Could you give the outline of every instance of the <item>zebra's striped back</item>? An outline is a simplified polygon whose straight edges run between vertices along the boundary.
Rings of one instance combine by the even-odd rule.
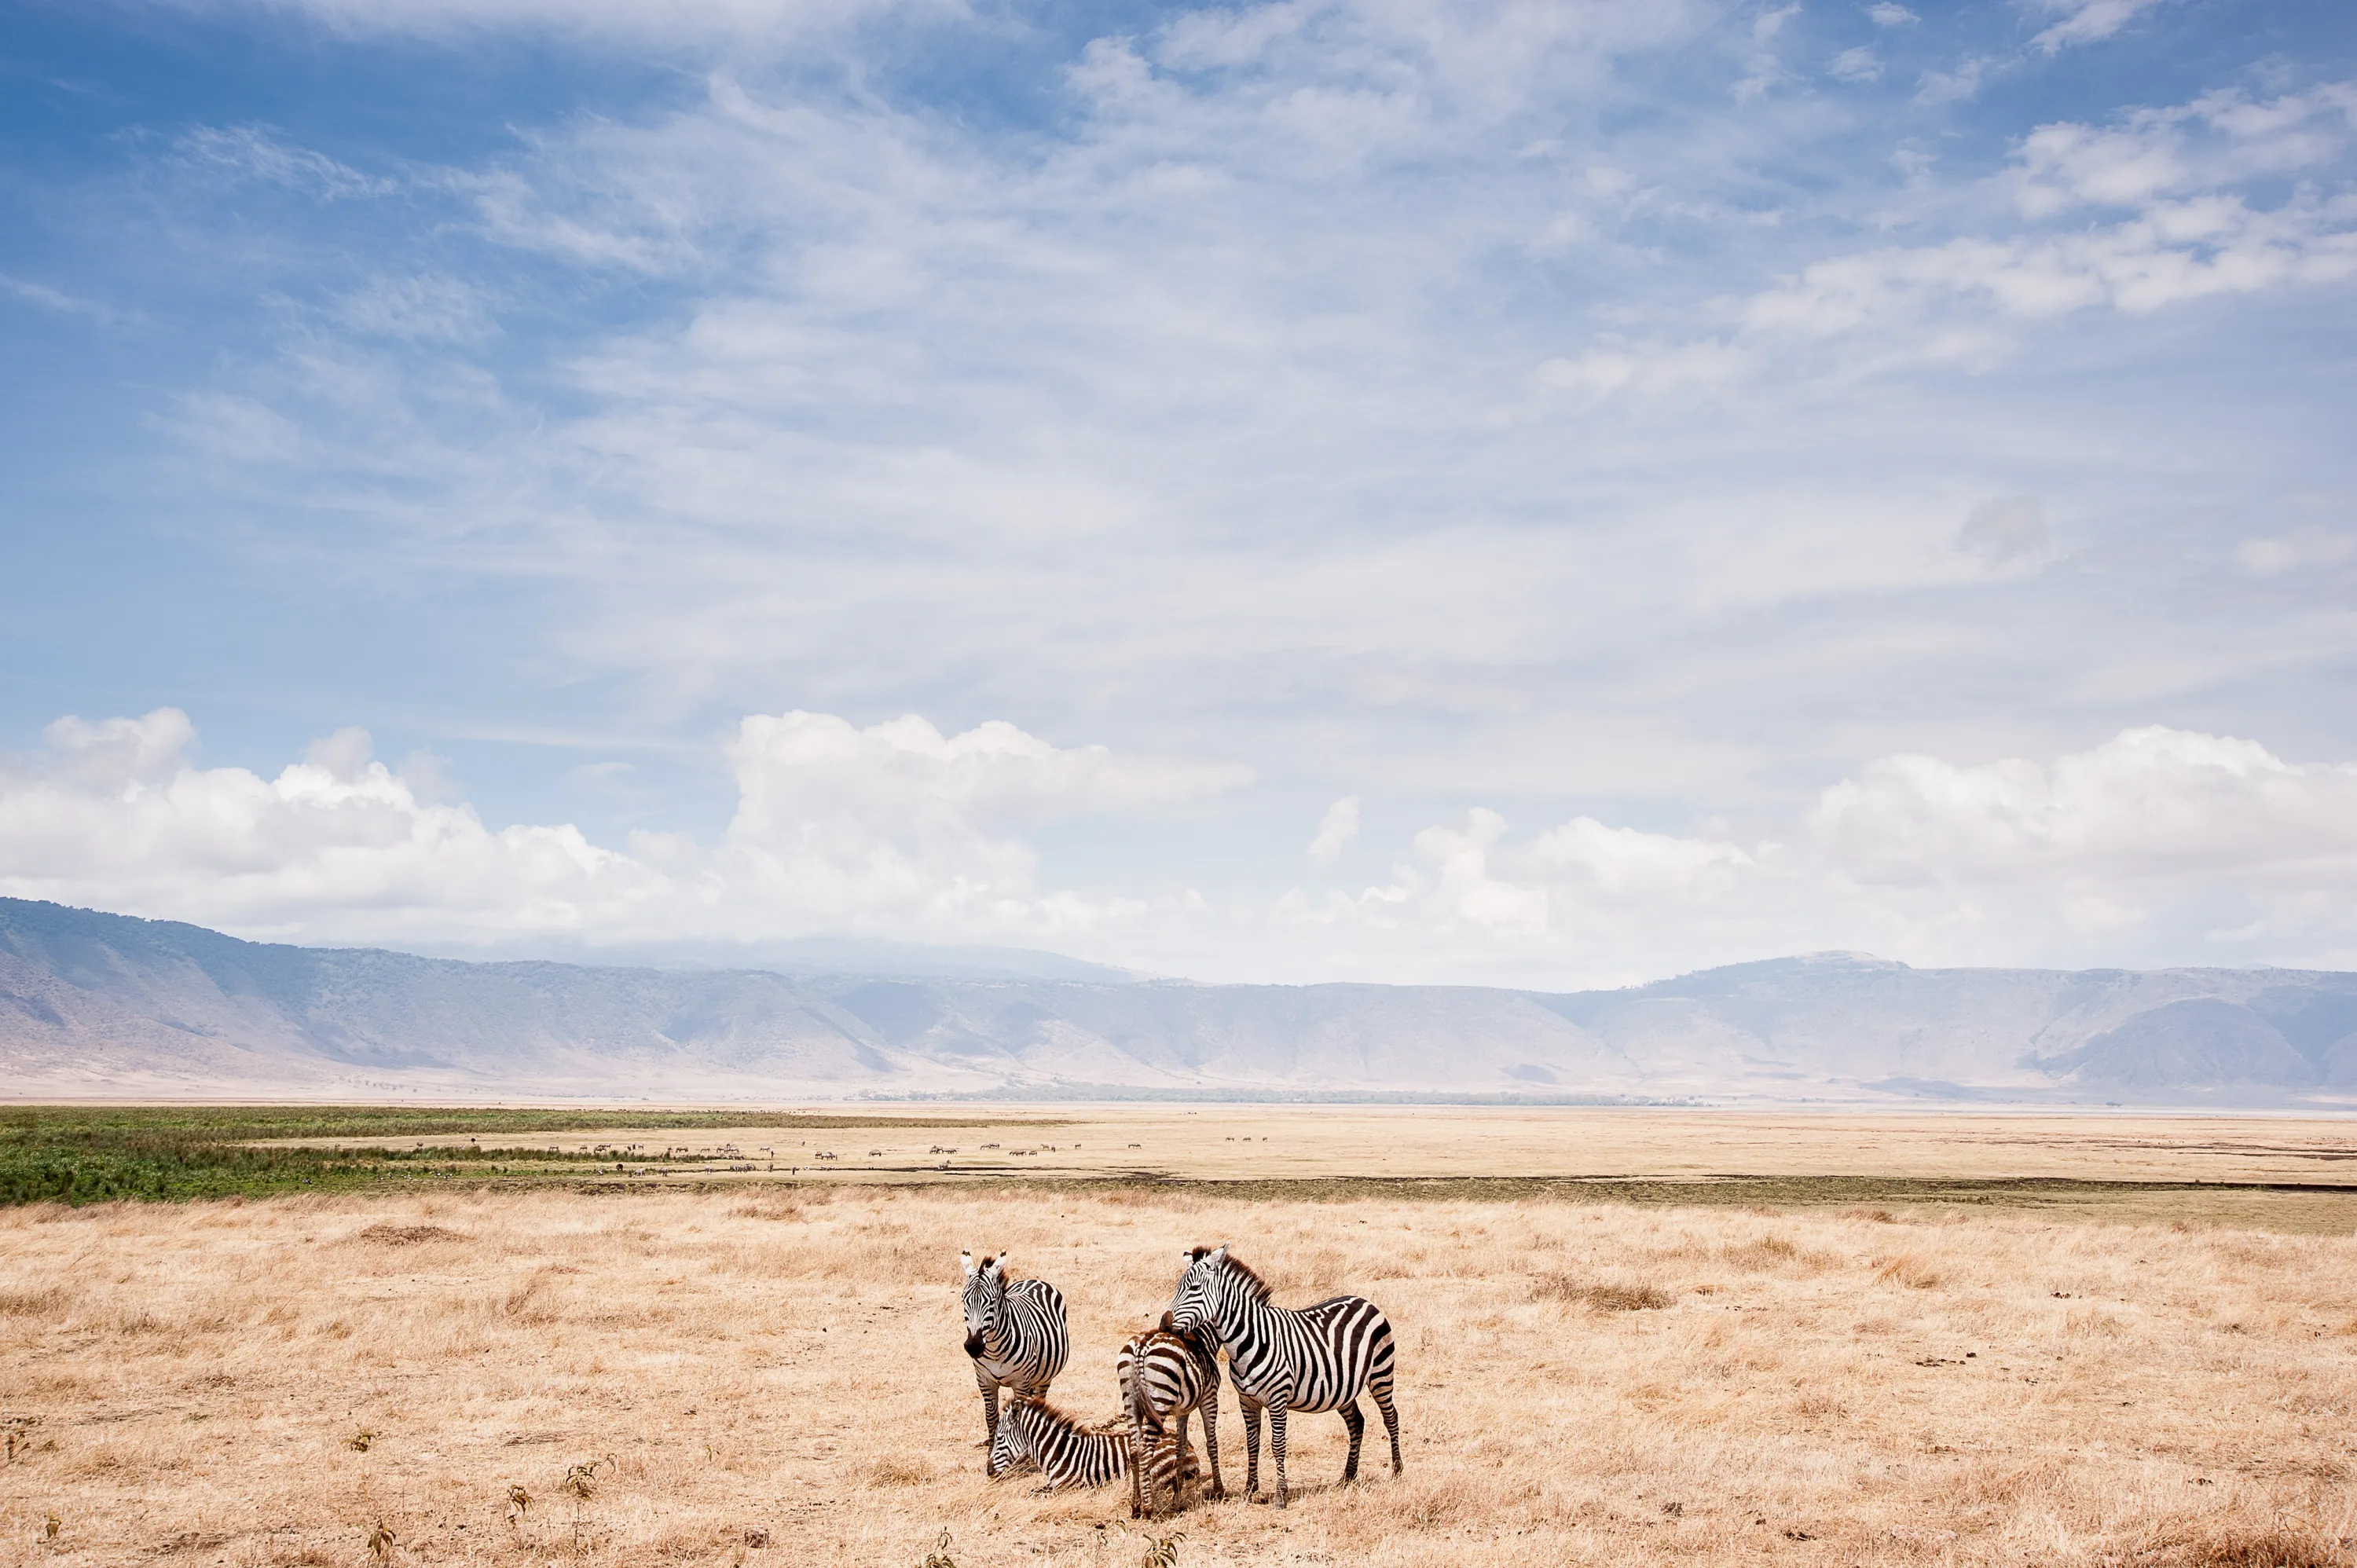
[[[1117,1371],[1126,1405],[1139,1423],[1152,1431],[1160,1432],[1179,1411],[1198,1409],[1216,1396],[1221,1379],[1215,1358],[1191,1338],[1167,1328],[1157,1328],[1134,1338],[1124,1346],[1117,1359]]]
[[[1214,1351],[1195,1337],[1175,1332],[1166,1313],[1162,1326],[1129,1340],[1119,1352],[1116,1368],[1132,1440],[1132,1517],[1155,1512],[1166,1487],[1177,1507],[1183,1478],[1196,1472],[1186,1442],[1186,1418],[1190,1412],[1201,1412],[1211,1466],[1214,1496],[1223,1495],[1218,1474],[1216,1423],[1220,1375]]]
[[[1039,1399],[1017,1396],[1006,1405],[993,1440],[991,1470],[996,1476],[1028,1461],[1038,1465],[1049,1487],[1094,1486],[1123,1478],[1129,1474],[1129,1443],[1120,1422],[1096,1427],[1086,1426]]]
[[[1194,1261],[1174,1296],[1170,1316],[1176,1327],[1211,1333],[1225,1347],[1239,1394],[1261,1404],[1275,1402],[1298,1412],[1339,1410],[1372,1387],[1388,1398],[1394,1373],[1394,1340],[1389,1322],[1374,1303],[1355,1295],[1340,1295],[1295,1310],[1270,1305],[1266,1283],[1222,1251]]]

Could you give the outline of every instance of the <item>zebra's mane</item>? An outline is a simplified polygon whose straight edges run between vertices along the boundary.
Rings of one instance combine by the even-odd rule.
[[[1267,1304],[1271,1295],[1273,1287],[1248,1264],[1231,1253],[1224,1260],[1224,1267],[1242,1282],[1255,1303]]]
[[[1011,1401],[1009,1411],[1019,1408],[1037,1413],[1051,1428],[1067,1433],[1075,1432],[1100,1435],[1112,1431],[1115,1426],[1125,1426],[1125,1417],[1117,1417],[1109,1422],[1092,1424],[1084,1422],[1042,1399]]]

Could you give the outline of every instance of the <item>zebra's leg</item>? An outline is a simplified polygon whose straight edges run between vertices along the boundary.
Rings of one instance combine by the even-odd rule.
[[[1346,1424],[1350,1437],[1349,1453],[1342,1477],[1343,1483],[1347,1485],[1356,1481],[1365,1422],[1363,1415],[1354,1398],[1340,1407],[1340,1412]]]
[[[985,1440],[978,1445],[987,1450],[995,1444],[1000,1415],[998,1382],[976,1365],[976,1379],[983,1401],[986,1429]]]
[[[1288,1494],[1286,1460],[1286,1405],[1272,1401],[1267,1406],[1270,1427],[1271,1447],[1275,1475],[1275,1502],[1280,1510],[1287,1507]]]
[[[1186,1508],[1186,1474],[1188,1464],[1195,1455],[1195,1451],[1189,1447],[1186,1439],[1186,1426],[1189,1417],[1196,1412],[1190,1408],[1178,1409],[1178,1463],[1171,1471],[1171,1515]]]
[[[1403,1474],[1398,1416],[1394,1401],[1393,1383],[1387,1365],[1378,1377],[1370,1379],[1370,1391],[1384,1423],[1389,1440],[1394,1477]]]
[[[1200,1405],[1207,1459],[1210,1470],[1210,1498],[1213,1500],[1222,1500],[1226,1495],[1220,1467],[1217,1433],[1217,1400],[1215,1390],[1213,1395]]]
[[[1244,1399],[1240,1395],[1240,1408],[1245,1428],[1247,1468],[1243,1495],[1248,1501],[1257,1493],[1257,1468],[1259,1455],[1261,1406]]]

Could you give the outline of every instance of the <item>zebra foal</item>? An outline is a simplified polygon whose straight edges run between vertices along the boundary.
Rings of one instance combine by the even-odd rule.
[[[1043,1397],[1068,1359],[1070,1340],[1063,1297],[1052,1284],[1041,1280],[1006,1280],[1006,1253],[985,1257],[978,1266],[969,1251],[960,1253],[964,1277],[963,1302],[966,1328],[964,1349],[973,1360],[985,1417],[986,1474],[998,1474],[996,1441],[1001,1424],[999,1391],[1004,1386],[1014,1398]]]
[[[1217,1397],[1221,1380],[1214,1347],[1198,1336],[1177,1333],[1167,1312],[1159,1326],[1125,1343],[1117,1358],[1117,1373],[1133,1445],[1131,1518],[1150,1516],[1157,1510],[1164,1483],[1168,1485],[1173,1510],[1181,1506],[1181,1478],[1188,1466],[1187,1423],[1190,1413],[1200,1411],[1211,1476],[1211,1498],[1217,1499],[1225,1496],[1218,1458]]]
[[[1345,1485],[1356,1479],[1365,1420],[1356,1402],[1362,1390],[1372,1396],[1386,1425],[1394,1475],[1402,1473],[1397,1414],[1393,1400],[1394,1348],[1390,1324],[1374,1304],[1358,1296],[1340,1295],[1297,1310],[1273,1305],[1269,1284],[1223,1247],[1190,1251],[1168,1317],[1178,1332],[1202,1332],[1226,1349],[1245,1426],[1247,1451],[1246,1497],[1256,1489],[1260,1413],[1268,1411],[1278,1508],[1286,1507],[1286,1420],[1291,1412],[1339,1411],[1350,1433],[1350,1450],[1342,1478]]]
[[[1069,1486],[1096,1486],[1123,1478],[1131,1472],[1129,1444],[1119,1421],[1090,1427],[1047,1403],[1043,1397],[1026,1392],[1012,1394],[995,1430],[989,1471],[996,1477],[1028,1461],[1037,1465],[1044,1477],[1043,1492]]]

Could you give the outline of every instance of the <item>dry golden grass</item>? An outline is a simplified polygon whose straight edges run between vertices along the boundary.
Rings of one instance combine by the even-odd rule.
[[[630,1195],[486,1194],[0,1212],[0,1412],[21,1440],[0,1476],[0,1563],[770,1563],[1140,1564],[1153,1539],[1126,1521],[1125,1488],[1033,1498],[1029,1480],[983,1479],[980,1407],[960,1345],[958,1249],[1000,1250],[1067,1292],[1077,1345],[1056,1399],[1088,1419],[1114,1412],[1114,1349],[1166,1303],[1183,1244],[1230,1240],[1296,1304],[1346,1288],[1377,1299],[1397,1326],[1407,1476],[1337,1488],[1344,1433],[1330,1414],[1293,1423],[1293,1509],[1230,1501],[1152,1527],[1189,1563],[1541,1564],[1770,1560],[1796,1563],[2304,1566],[2357,1561],[2351,1417],[2357,1412],[2357,1240],[2212,1229],[2061,1224],[2033,1214],[1646,1208],[1547,1203],[1238,1203],[1190,1191],[1023,1192],[863,1187]],[[1242,1484],[1242,1430],[1231,1390],[1221,1425],[1227,1481]]]

